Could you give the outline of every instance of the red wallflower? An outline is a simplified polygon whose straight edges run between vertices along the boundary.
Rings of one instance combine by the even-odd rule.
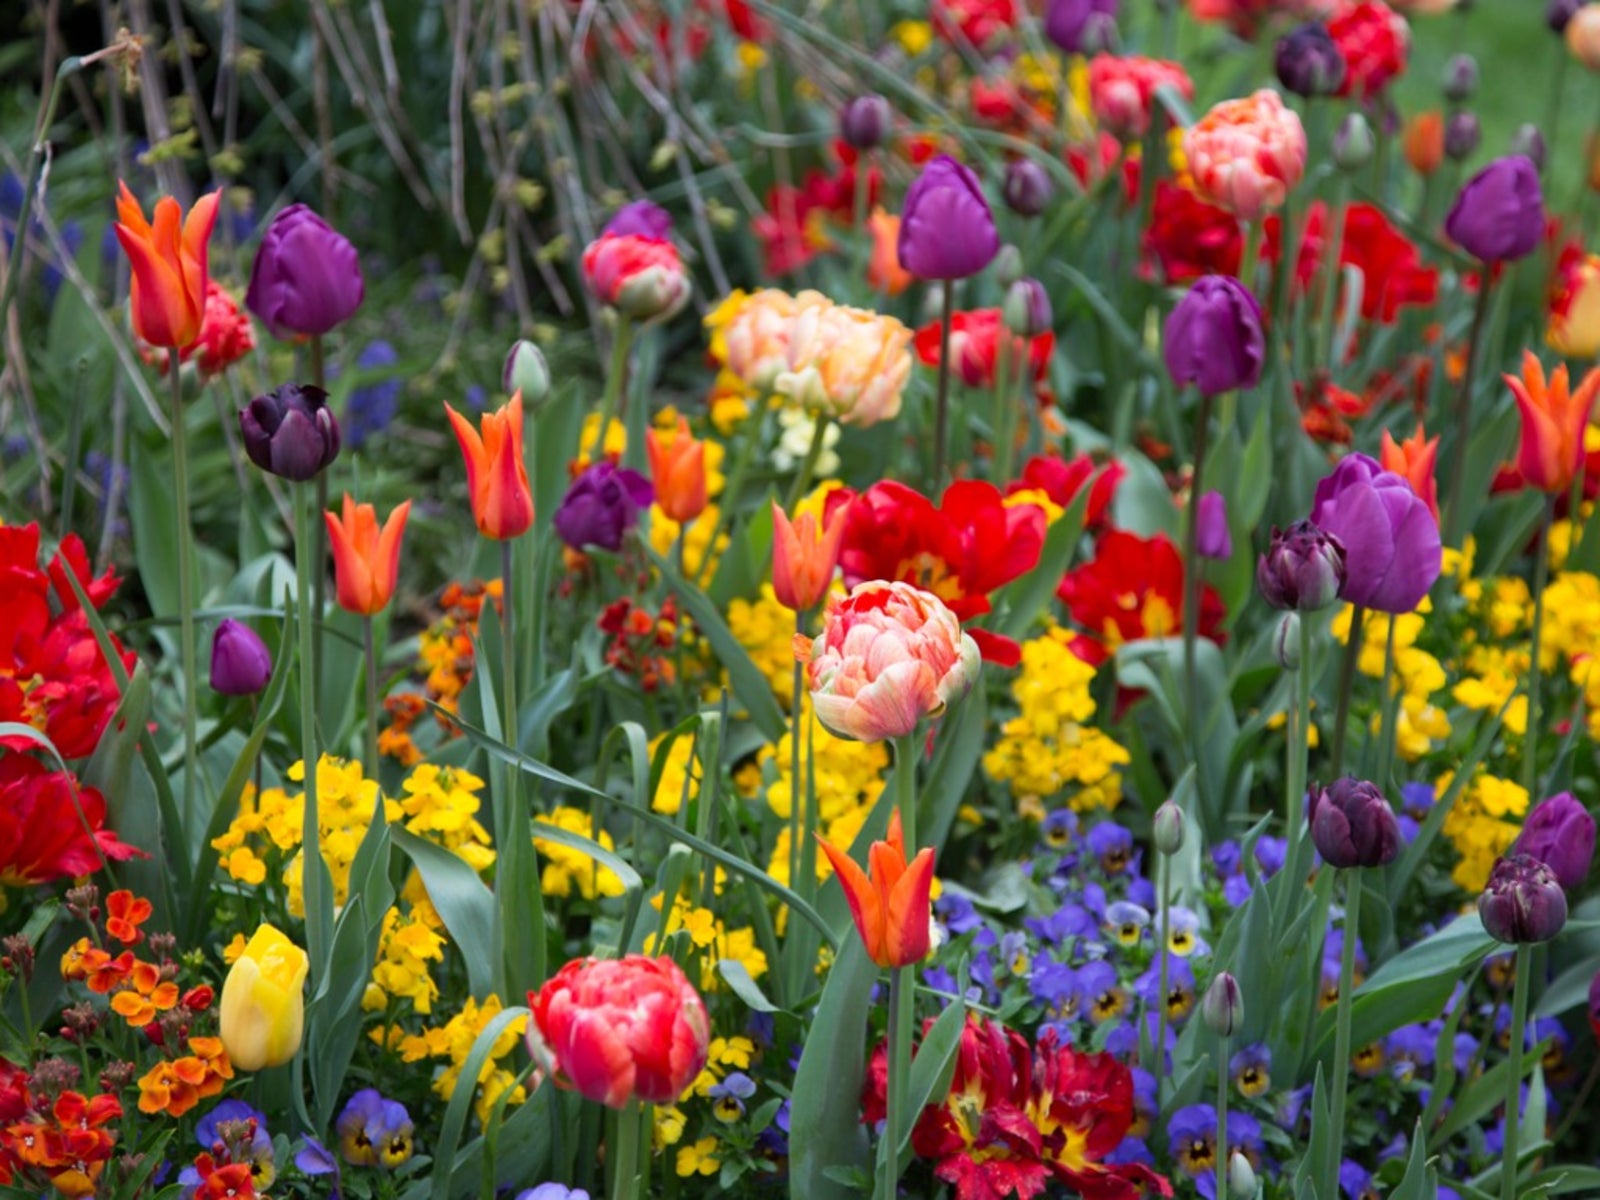
[[[50,1188],[67,1197],[93,1197],[105,1165],[115,1148],[115,1131],[124,1109],[112,1093],[86,1097],[77,1091],[62,1091],[55,1099],[30,1093],[25,1071],[0,1059],[0,1184],[15,1185],[22,1180],[30,1194],[42,1194]]]
[[[1405,19],[1380,0],[1362,0],[1358,3],[1344,5],[1327,23],[1328,31],[1347,63],[1345,79],[1337,94],[1342,97],[1353,96],[1364,99],[1381,91],[1391,79],[1405,71],[1410,46],[1409,27]]]
[[[957,44],[963,38],[975,47],[982,48],[998,33],[1014,26],[1018,16],[1016,0],[933,0],[929,10],[934,30],[947,41]]]
[[[1116,459],[1101,465],[1085,452],[1068,461],[1052,455],[1037,455],[1026,463],[1020,477],[1008,486],[1008,495],[1034,488],[1043,491],[1053,503],[1062,508],[1070,507],[1080,490],[1096,471],[1100,472],[1091,487],[1084,518],[1084,529],[1094,532],[1104,527],[1117,486],[1128,471]]]
[[[1109,530],[1100,537],[1093,560],[1064,574],[1056,593],[1086,635],[1075,640],[1072,650],[1087,662],[1098,665],[1123,643],[1142,638],[1177,638],[1182,632],[1184,592],[1184,565],[1177,545],[1161,534],[1147,539],[1122,530]],[[1201,585],[1198,634],[1220,644],[1226,640],[1221,626],[1225,613],[1220,597],[1210,585]]]
[[[950,345],[953,365],[964,383],[970,387],[991,387],[995,386],[1000,336],[1012,337],[1007,353],[1007,378],[1015,377],[1023,340],[1005,332],[1000,308],[986,308],[952,314]],[[926,365],[938,367],[943,322],[934,320],[917,330],[913,344],[918,357]],[[1031,377],[1035,384],[1045,377],[1055,346],[1055,335],[1048,331],[1031,339],[1027,352]]]
[[[99,790],[79,785],[69,772],[48,772],[38,761],[25,753],[11,752],[0,758],[0,885],[25,886],[92,873],[103,865],[103,859],[124,860],[144,852],[121,841],[113,831],[104,829],[105,801]]]
[[[1437,296],[1438,268],[1423,265],[1420,251],[1387,217],[1380,208],[1368,203],[1354,203],[1346,209],[1344,233],[1340,258],[1341,265],[1355,265],[1362,271],[1361,316],[1366,320],[1378,320],[1385,324],[1394,323],[1401,307],[1408,305],[1432,306]]]

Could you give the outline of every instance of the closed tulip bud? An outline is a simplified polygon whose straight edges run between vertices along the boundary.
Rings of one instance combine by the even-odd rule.
[[[1497,860],[1476,905],[1486,932],[1500,942],[1519,945],[1548,941],[1560,932],[1567,920],[1568,906],[1560,881],[1546,864],[1526,855],[1514,853]]]
[[[1206,275],[1197,280],[1169,314],[1163,329],[1162,354],[1172,380],[1180,385],[1191,384],[1205,395],[1215,396],[1228,391],[1253,387],[1260,379],[1266,351],[1259,304],[1252,292],[1232,276]]]
[[[1332,142],[1332,154],[1335,164],[1345,173],[1350,174],[1361,170],[1371,161],[1375,148],[1374,136],[1369,122],[1360,112],[1351,112],[1341,121],[1334,134]]]
[[[548,395],[550,384],[550,373],[545,357],[537,345],[526,339],[519,339],[511,348],[505,360],[502,377],[502,389],[508,395],[521,392],[525,405],[537,408]]]
[[[1253,1200],[1258,1186],[1257,1176],[1247,1157],[1237,1150],[1230,1152],[1228,1173],[1229,1195],[1242,1198],[1242,1200]]]
[[[1094,53],[1084,46],[1089,25],[1096,18],[1109,19],[1114,23],[1119,0],[1050,0],[1045,16],[1044,31],[1049,40],[1067,54]]]
[[[1446,99],[1452,103],[1461,103],[1468,99],[1476,92],[1479,82],[1479,68],[1476,60],[1472,55],[1463,53],[1453,56],[1446,65],[1442,81],[1442,90]]]
[[[1278,79],[1288,91],[1307,98],[1329,96],[1337,92],[1343,83],[1346,72],[1345,58],[1323,23],[1312,21],[1298,26],[1279,40],[1274,51],[1274,66]]]
[[[838,118],[838,129],[841,139],[857,150],[872,149],[882,144],[890,128],[892,113],[889,103],[882,95],[871,93],[853,98],[841,108]]]
[[[1115,17],[1105,13],[1094,13],[1086,20],[1082,37],[1082,53],[1087,57],[1092,58],[1101,54],[1117,54],[1121,47],[1120,33]]]
[[[1407,162],[1418,174],[1426,177],[1434,173],[1442,163],[1444,155],[1444,123],[1441,114],[1435,110],[1416,114],[1406,125],[1403,140],[1403,148]]]
[[[1224,971],[1214,976],[1201,1002],[1202,1019],[1209,1030],[1221,1037],[1231,1037],[1242,1021],[1243,1013],[1242,995],[1237,980],[1231,973]]]
[[[1020,250],[1014,244],[1008,243],[1002,246],[995,259],[994,270],[996,281],[1002,288],[1008,288],[1024,276],[1024,265]],[[930,315],[930,320],[941,320],[941,310],[936,308]],[[930,294],[936,290],[929,288]]]
[[[1558,36],[1564,34],[1572,18],[1583,5],[1584,0],[1550,0],[1546,8],[1546,22],[1549,29]]]
[[[1346,776],[1325,787],[1313,788],[1310,794],[1308,814],[1313,843],[1327,865],[1341,869],[1383,866],[1399,854],[1401,838],[1394,812],[1382,792],[1372,783]]]
[[[1168,800],[1158,807],[1152,819],[1152,842],[1157,852],[1167,856],[1175,855],[1182,848],[1186,833],[1185,819],[1182,810],[1175,802]]]
[[[1269,605],[1281,609],[1312,613],[1326,607],[1337,597],[1346,577],[1345,548],[1339,540],[1309,521],[1301,520],[1284,530],[1273,528],[1269,550],[1258,559],[1256,578],[1258,589]]]
[[[1040,164],[1029,156],[1012,160],[1007,166],[1002,187],[1002,198],[1011,210],[1024,217],[1035,217],[1043,212],[1053,196],[1054,186],[1048,174]]]
[[[1007,330],[1019,337],[1032,338],[1051,331],[1053,315],[1050,300],[1042,284],[1036,279],[1029,277],[1018,280],[1010,285],[1002,310],[1002,318]]]
[[[247,454],[258,467],[284,479],[302,483],[313,479],[337,458],[341,444],[339,426],[327,404],[327,392],[315,386],[290,383],[255,398],[240,413],[241,432]]]
[[[672,220],[668,212],[650,200],[642,199],[627,203],[617,210],[602,229],[602,234],[613,234],[621,236],[634,235],[655,239],[669,239],[672,231]]]
[[[249,1072],[283,1064],[291,1060],[301,1043],[304,1019],[303,985],[309,968],[307,954],[271,924],[261,924],[231,968],[222,987],[219,1018],[221,1039],[235,1068]]]
[[[1289,611],[1283,614],[1277,625],[1274,636],[1274,655],[1280,667],[1287,671],[1297,671],[1301,665],[1300,618],[1297,612]]]
[[[1444,152],[1452,161],[1459,162],[1469,158],[1476,150],[1481,140],[1481,127],[1479,119],[1474,113],[1462,111],[1452,115],[1446,124],[1444,138]]]
[[[1580,887],[1587,877],[1595,849],[1596,823],[1585,807],[1570,793],[1563,792],[1543,800],[1529,812],[1514,846],[1514,851],[1546,863],[1566,890]]]
[[[1514,133],[1509,146],[1511,154],[1526,157],[1539,172],[1543,170],[1547,156],[1547,145],[1542,131],[1535,124],[1523,123]]]
[[[220,694],[233,696],[256,695],[265,688],[271,676],[272,664],[266,645],[251,627],[231,618],[221,621],[214,634],[210,667],[210,686]]]
[[[1539,244],[1545,232],[1545,213],[1537,166],[1525,153],[1516,153],[1489,163],[1464,185],[1445,221],[1445,232],[1468,253],[1485,262],[1512,261],[1528,256]]]

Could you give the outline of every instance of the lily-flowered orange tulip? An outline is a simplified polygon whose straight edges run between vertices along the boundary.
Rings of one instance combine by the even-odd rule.
[[[870,877],[847,855],[819,837],[819,842],[837,874],[869,957],[879,966],[893,968],[913,965],[926,957],[930,949],[930,895],[934,864],[933,848],[924,848],[907,864],[900,813],[896,810],[891,816],[886,840],[874,841],[869,850]]]
[[[665,439],[654,429],[647,430],[646,441],[651,475],[658,505],[668,518],[680,524],[691,522],[705,510],[708,501],[704,442],[690,436],[687,420],[680,417],[676,429]]]
[[[1415,494],[1427,504],[1436,521],[1439,517],[1435,471],[1440,438],[1427,439],[1423,427],[1419,424],[1414,435],[1397,444],[1387,429],[1383,431],[1380,450],[1380,466],[1407,480]]]
[[[369,504],[357,504],[347,492],[343,497],[342,520],[331,513],[324,513],[336,570],[337,601],[341,608],[358,615],[371,616],[381,611],[388,603],[396,586],[401,542],[411,503],[407,500],[394,509],[380,531],[374,507]]]
[[[1559,365],[1546,380],[1543,366],[1531,351],[1525,351],[1521,379],[1511,375],[1503,376],[1514,393],[1522,419],[1522,434],[1517,468],[1528,486],[1557,495],[1566,492],[1582,464],[1584,452],[1584,433],[1600,384],[1600,368],[1589,370],[1575,391],[1570,390],[1567,365]]]
[[[533,495],[523,456],[523,404],[520,390],[500,410],[483,415],[482,434],[447,403],[445,407],[465,459],[472,507],[478,531],[490,539],[505,540],[520,536],[531,527],[534,516]]]
[[[136,335],[149,345],[183,349],[198,340],[204,320],[208,277],[207,245],[216,217],[221,190],[200,198],[185,218],[175,198],[164,197],[156,203],[153,224],[147,221],[138,201],[123,182],[117,202],[118,221],[113,228],[131,264],[131,318]]]
[[[775,502],[772,507],[773,517],[773,586],[778,602],[793,611],[803,612],[816,606],[827,594],[838,561],[849,505],[840,505],[819,535],[817,517],[811,512],[803,512],[792,522]]]
[[[866,277],[869,285],[891,296],[897,296],[913,282],[915,277],[901,266],[897,248],[901,219],[898,214],[890,214],[880,207],[874,209],[867,222],[872,241],[872,249],[867,268]]]

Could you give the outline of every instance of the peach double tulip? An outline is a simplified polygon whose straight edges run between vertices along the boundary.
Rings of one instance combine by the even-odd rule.
[[[825,413],[844,424],[865,427],[896,416],[901,408],[902,393],[911,373],[911,330],[895,318],[867,310],[829,303],[798,310],[788,333],[787,368],[774,378],[772,388],[809,411]]]
[[[935,855],[932,847],[920,850],[908,864],[899,810],[891,814],[886,840],[874,841],[868,852],[869,872],[865,872],[846,854],[819,837],[819,842],[840,882],[869,958],[880,967],[897,968],[917,964],[930,953],[930,897]]]
[[[130,302],[133,329],[140,339],[153,346],[183,349],[198,340],[204,321],[208,278],[207,243],[216,219],[220,190],[198,199],[185,218],[176,199],[164,196],[155,206],[153,223],[146,220],[140,205],[125,183],[119,183],[115,232],[131,265]]]
[[[1304,174],[1307,154],[1307,137],[1298,115],[1284,105],[1280,96],[1273,89],[1261,89],[1250,96],[1221,101],[1183,134],[1182,146],[1198,196],[1246,221],[1255,221],[1282,204]]]
[[[396,586],[401,542],[411,503],[409,499],[394,509],[380,531],[374,507],[369,504],[357,504],[347,492],[343,497],[342,518],[330,513],[324,514],[335,564],[337,600],[341,608],[356,615],[373,616],[388,604]]]
[[[465,459],[470,497],[477,529],[483,536],[500,541],[518,537],[531,527],[534,517],[533,495],[523,456],[523,400],[519,391],[500,410],[483,415],[481,432],[447,403],[445,407]]]
[[[1547,381],[1542,364],[1531,351],[1525,351],[1521,377],[1504,376],[1516,399],[1523,420],[1517,466],[1527,485],[1548,493],[1561,494],[1568,490],[1584,459],[1584,435],[1600,383],[1600,368],[1590,369],[1574,392],[1570,389],[1567,365],[1558,365]]]

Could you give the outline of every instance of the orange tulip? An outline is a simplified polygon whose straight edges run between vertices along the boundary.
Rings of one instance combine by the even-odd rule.
[[[138,337],[150,345],[183,349],[198,340],[204,319],[208,278],[207,245],[216,217],[221,190],[200,198],[185,219],[175,198],[164,197],[156,203],[153,225],[146,220],[139,202],[124,183],[120,183],[115,232],[131,264],[130,306],[133,327]]]
[[[882,207],[874,209],[867,222],[872,241],[872,249],[866,272],[867,284],[891,296],[897,296],[912,283],[915,277],[901,266],[898,255],[898,241],[901,219],[899,215],[887,213]]]
[[[534,516],[533,495],[523,456],[523,404],[520,390],[500,410],[483,415],[481,439],[478,430],[447,403],[445,407],[465,459],[472,507],[479,532],[490,539],[505,540],[520,536],[531,527]]]
[[[827,594],[839,556],[849,505],[840,505],[819,535],[816,516],[810,512],[801,513],[793,523],[775,502],[773,508],[773,585],[778,601],[792,611],[801,612],[815,607]]]
[[[1600,383],[1600,368],[1590,369],[1575,391],[1570,391],[1567,365],[1558,365],[1547,382],[1542,365],[1532,351],[1525,351],[1521,378],[1504,375],[1516,398],[1522,419],[1522,434],[1518,458],[1519,472],[1528,485],[1548,493],[1565,493],[1584,461],[1584,434]]]
[[[887,840],[875,841],[869,849],[870,878],[850,857],[819,837],[819,842],[837,874],[869,957],[881,967],[911,966],[926,957],[930,949],[930,895],[934,863],[933,848],[924,848],[907,864],[900,813],[896,809],[890,817]]]
[[[341,608],[358,615],[371,616],[382,610],[388,603],[396,586],[401,542],[411,502],[407,500],[394,509],[380,531],[373,505],[356,504],[347,492],[343,497],[342,520],[329,513],[324,513],[336,570],[337,600]]]
[[[705,461],[705,443],[690,436],[687,420],[680,417],[675,431],[664,440],[654,428],[647,431],[647,450],[657,503],[666,516],[681,525],[692,521],[704,511],[708,501]]]
[[[1437,171],[1443,161],[1445,145],[1443,116],[1437,110],[1416,113],[1407,124],[1403,136],[1403,146],[1406,160],[1417,173],[1426,177]]]
[[[1397,444],[1387,429],[1382,432],[1379,465],[1407,480],[1415,494],[1427,504],[1436,521],[1439,517],[1435,471],[1440,438],[1427,439],[1423,427],[1419,424],[1414,435]]]

